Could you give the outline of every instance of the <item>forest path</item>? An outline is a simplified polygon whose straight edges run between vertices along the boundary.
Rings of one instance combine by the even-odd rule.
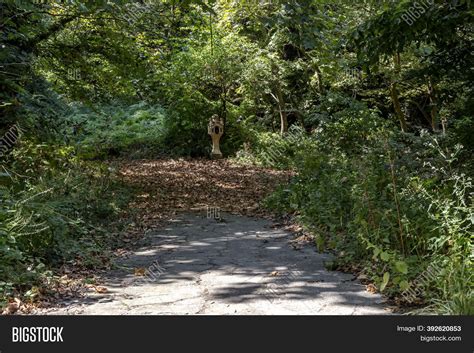
[[[132,207],[139,210],[139,225],[146,230],[146,236],[141,232],[141,247],[117,259],[117,268],[102,276],[102,290],[86,293],[83,297],[65,300],[59,306],[42,311],[42,314],[136,315],[149,314],[387,314],[382,296],[370,293],[350,274],[325,270],[324,263],[332,256],[318,253],[310,243],[277,225],[273,224],[259,204],[262,198],[288,177],[288,173],[234,165],[227,161],[183,160],[164,160],[160,161],[139,161],[122,164],[121,171],[127,181],[140,186],[141,191]],[[136,237],[137,231],[130,237]]]

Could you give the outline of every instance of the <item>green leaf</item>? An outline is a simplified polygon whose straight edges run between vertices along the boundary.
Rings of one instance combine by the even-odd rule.
[[[378,248],[374,248],[373,253],[373,260],[374,258],[375,260],[380,253],[382,251]]]
[[[400,282],[399,285],[400,289],[403,291],[404,291],[409,288],[410,285],[409,285],[408,281],[404,280]]]
[[[380,291],[382,292],[385,288],[388,283],[390,278],[390,274],[389,272],[385,272],[383,276],[382,282],[380,286]]]
[[[404,274],[407,274],[408,272],[408,266],[405,262],[401,261],[397,261],[395,264],[395,268],[398,269],[396,270]]]
[[[384,251],[384,252],[381,253],[380,258],[384,261],[388,261],[390,257],[389,253]]]

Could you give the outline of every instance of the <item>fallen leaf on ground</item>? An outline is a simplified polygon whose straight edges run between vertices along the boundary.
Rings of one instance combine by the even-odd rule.
[[[101,286],[96,286],[93,288],[97,291],[95,292],[102,293],[107,293],[108,291],[109,290],[105,287]]]
[[[377,288],[371,283],[366,286],[366,290],[371,293],[377,293]]]
[[[135,268],[134,274],[136,275],[134,276],[144,276],[145,274],[146,269],[144,268]]]
[[[17,298],[14,299],[14,300],[8,303],[2,314],[7,315],[13,314],[16,312],[17,312],[21,305],[21,300]]]

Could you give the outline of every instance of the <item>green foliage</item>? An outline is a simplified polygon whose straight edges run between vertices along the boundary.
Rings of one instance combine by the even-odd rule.
[[[457,308],[451,307],[450,312],[467,313],[468,302],[472,303],[472,290],[467,283],[472,283],[472,274],[466,278],[463,269],[472,266],[473,199],[472,179],[459,171],[460,146],[451,150],[446,144],[446,139],[434,138],[426,134],[421,136],[399,134],[381,122],[377,115],[368,112],[343,110],[320,126],[311,136],[313,143],[300,156],[301,162],[298,166],[298,174],[293,181],[267,200],[269,207],[286,212],[295,212],[306,227],[314,233],[320,250],[331,249],[339,255],[339,265],[357,263],[379,284],[379,290],[399,295],[431,262],[440,269],[439,277],[425,285],[422,296],[427,302],[437,303],[438,310],[443,310],[453,297],[460,298]]]
[[[236,155],[236,161],[243,163],[248,163],[281,169],[294,169],[298,166],[299,162],[304,155],[306,150],[313,148],[314,140],[310,139],[306,131],[300,127],[295,125],[290,128],[288,133],[283,135],[276,133],[252,131],[247,136],[247,142],[244,149],[239,150]]]
[[[101,224],[111,221],[127,201],[127,191],[122,189],[118,194],[119,187],[112,176],[110,170],[105,166],[82,162],[75,157],[71,147],[46,144],[28,140],[22,140],[21,145],[15,149],[5,162],[3,169],[5,173],[0,182],[0,196],[2,201],[0,207],[0,303],[33,287],[39,288],[51,279],[52,274],[51,270],[67,263],[92,268],[103,266],[102,260],[111,244]]]
[[[93,110],[85,107],[78,108],[65,119],[65,128],[63,132],[76,147],[78,155],[83,158],[102,158],[121,155],[133,157],[158,155],[163,149],[163,142],[166,134],[165,125],[167,117],[167,112],[159,106],[151,106],[143,103],[128,106],[112,105],[105,105]]]
[[[216,113],[225,120],[225,128],[224,135],[221,141],[223,154],[228,155],[234,153],[242,143],[242,129],[237,121],[241,113],[241,109],[235,102],[238,96],[239,81],[240,73],[244,68],[248,56],[252,53],[253,47],[242,38],[234,35],[226,35],[221,33],[214,36],[204,43],[190,42],[188,50],[177,53],[158,81],[153,84],[156,94],[164,103],[170,116],[165,123],[166,133],[165,144],[172,153],[182,155],[201,156],[210,154],[210,139],[207,133],[207,125],[211,116]]]
[[[121,203],[107,167],[90,161],[112,157],[207,156],[211,147],[206,125],[214,113],[226,120],[220,147],[226,157],[236,154],[239,161],[295,171],[294,179],[268,200],[268,205],[282,212],[294,212],[315,235],[316,246],[322,251],[331,249],[339,255],[338,265],[357,264],[390,296],[408,289],[413,280],[430,266],[437,267],[440,275],[424,284],[423,295],[427,309],[449,313],[472,313],[472,216],[473,128],[472,12],[469,0],[432,1],[416,16],[408,17],[414,1],[265,1],[242,0],[133,2],[117,0],[51,2],[3,1],[0,10],[0,131],[2,135],[13,126],[21,126],[24,134],[18,143],[7,147],[1,141],[0,208],[0,292],[4,299],[43,281],[57,264],[75,259],[92,266],[100,249],[107,249],[96,221],[114,216]],[[394,122],[398,121],[407,133],[400,133]]]

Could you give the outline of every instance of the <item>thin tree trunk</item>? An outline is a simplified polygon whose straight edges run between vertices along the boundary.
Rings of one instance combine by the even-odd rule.
[[[390,91],[391,97],[395,112],[399,120],[401,126],[401,130],[406,133],[407,129],[407,125],[406,118],[401,108],[397,86],[395,78],[390,85]],[[401,65],[400,62],[400,55],[398,52],[394,57],[395,70],[397,77],[400,72]]]
[[[286,109],[286,104],[284,99],[280,81],[279,78],[279,69],[278,65],[274,62],[272,62],[272,72],[276,78],[273,83],[275,91],[276,96],[271,94],[277,103],[280,117],[280,125],[281,129],[280,130],[283,136],[288,130],[288,123]]]
[[[227,99],[228,101],[227,94],[227,86],[224,84],[222,84],[221,87],[221,92],[220,97],[222,105],[222,116],[224,127],[224,133],[225,135],[225,131],[227,119]]]
[[[429,77],[428,92],[430,101],[431,109],[430,116],[431,114],[431,122],[432,130],[434,131],[438,131],[439,129],[438,112],[438,107],[436,93],[435,85],[434,84],[431,77]]]
[[[280,118],[281,131],[281,135],[284,135],[287,131],[288,133],[288,125],[287,114],[285,108],[286,105],[283,96],[280,83],[278,80],[276,83],[276,95],[278,103],[278,106]]]

